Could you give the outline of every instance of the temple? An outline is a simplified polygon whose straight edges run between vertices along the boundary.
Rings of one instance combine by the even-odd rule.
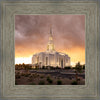
[[[37,53],[32,56],[32,64],[34,67],[38,65],[40,69],[41,68],[44,66],[48,66],[57,67],[63,68],[69,66],[70,66],[70,58],[67,54],[55,51],[54,41],[53,40],[52,30],[50,27],[49,40],[47,46],[47,50],[44,52]]]

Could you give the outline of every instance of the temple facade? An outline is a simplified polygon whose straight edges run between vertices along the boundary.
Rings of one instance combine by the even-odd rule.
[[[35,67],[37,64],[41,69],[42,67],[43,66],[48,66],[57,67],[64,68],[66,66],[70,66],[70,58],[67,54],[59,52],[56,51],[55,48],[53,40],[52,32],[52,28],[51,30],[50,28],[49,39],[47,46],[47,50],[44,52],[37,53],[32,56],[32,65]]]

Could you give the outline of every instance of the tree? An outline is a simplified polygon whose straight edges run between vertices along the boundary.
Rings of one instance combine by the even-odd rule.
[[[35,69],[39,69],[39,67],[38,63],[36,63],[35,68]]]
[[[83,69],[85,69],[85,63],[83,66]]]
[[[22,68],[22,64],[19,64],[18,67],[18,69],[21,69]]]
[[[23,62],[22,67],[24,70],[25,68],[25,64]]]
[[[76,79],[77,84],[78,82],[78,73],[81,73],[82,71],[82,65],[80,65],[80,62],[78,62],[75,67]]]
[[[71,69],[71,66],[65,66],[64,69]]]
[[[45,66],[42,66],[42,69],[45,69]]]

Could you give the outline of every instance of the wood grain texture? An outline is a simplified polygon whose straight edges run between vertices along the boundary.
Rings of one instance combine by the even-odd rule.
[[[39,100],[43,98],[48,99],[46,100],[53,99],[58,100],[63,98],[64,99],[77,98],[81,99],[82,98],[97,98],[98,94],[97,92],[98,84],[98,62],[97,53],[98,55],[97,48],[97,44],[98,32],[97,27],[98,23],[97,18],[98,15],[97,10],[97,2],[66,2],[68,1],[60,2],[62,1],[56,2],[57,1],[53,2],[32,2],[26,1],[28,2],[2,2],[2,31],[1,35],[2,43],[2,50],[1,48],[2,54],[2,88],[2,93],[4,98],[21,98],[25,99],[32,98]],[[15,62],[14,64],[15,59],[15,55],[14,36],[14,25],[15,27],[14,21],[15,15],[21,15],[19,14],[23,15],[30,14],[34,15],[39,14],[84,14],[86,18],[86,22],[85,26],[86,32],[85,37],[85,41],[86,61],[86,72],[85,77],[86,75],[85,84],[86,85],[79,85],[75,86],[69,85],[64,85],[60,86],[54,85],[53,86],[47,85],[15,85]]]

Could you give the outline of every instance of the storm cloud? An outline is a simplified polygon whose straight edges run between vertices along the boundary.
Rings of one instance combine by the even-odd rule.
[[[84,51],[85,49],[85,16],[83,15],[16,15],[15,18],[15,55],[18,56],[22,56],[26,54],[27,55],[32,55],[34,53],[41,51],[46,51],[47,44],[50,30],[50,27],[52,27],[53,36],[54,40],[55,48],[57,51],[63,51],[67,52],[69,50],[74,51],[75,48],[79,48],[79,49]]]

